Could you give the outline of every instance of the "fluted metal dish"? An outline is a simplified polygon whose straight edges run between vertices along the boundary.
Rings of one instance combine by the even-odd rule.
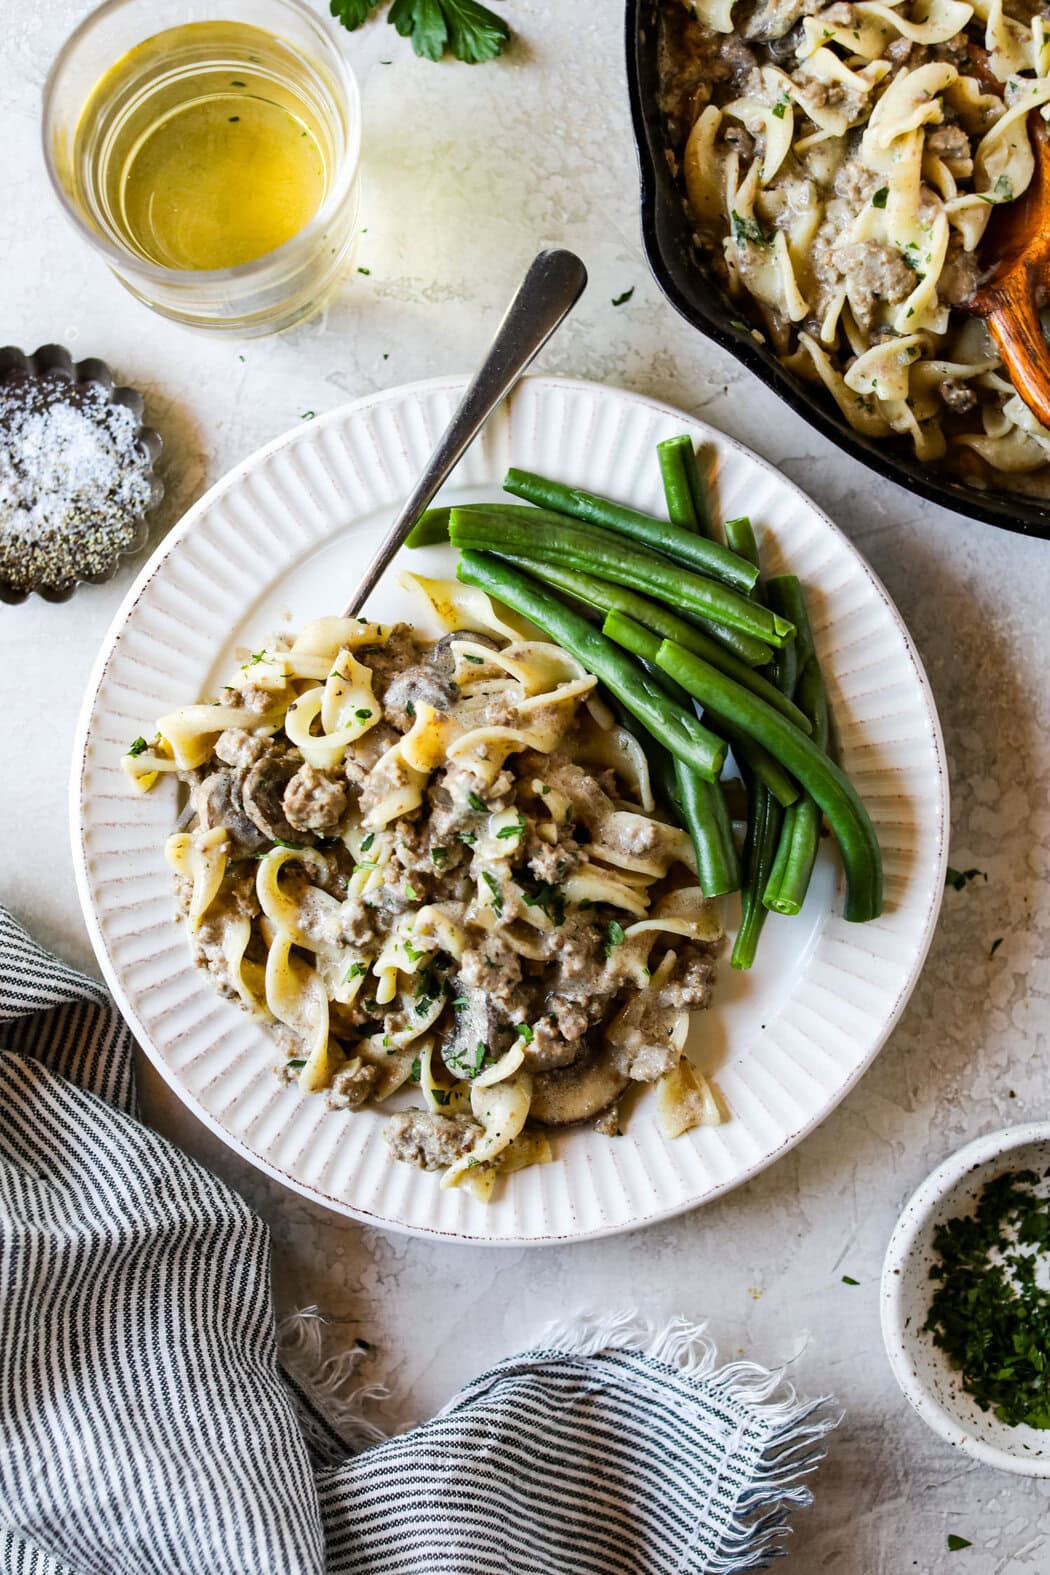
[[[133,522],[130,536],[120,544],[114,544],[111,556],[97,572],[69,578],[55,583],[35,583],[29,587],[17,586],[0,576],[0,602],[19,605],[33,593],[53,602],[68,601],[79,585],[103,583],[113,578],[121,559],[138,553],[147,543],[149,531],[148,518],[163,497],[164,485],[153,468],[162,450],[162,440],[156,431],[141,424],[144,407],[142,396],[135,389],[117,384],[109,367],[99,358],[87,358],[75,363],[69,350],[57,344],[47,344],[28,355],[13,345],[0,348],[0,385],[13,376],[38,378],[55,371],[75,384],[96,383],[108,393],[110,403],[122,405],[131,411],[138,425],[136,437],[139,448],[149,463],[150,497],[147,507]]]

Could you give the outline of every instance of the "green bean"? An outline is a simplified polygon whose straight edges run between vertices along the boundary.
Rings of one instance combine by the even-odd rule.
[[[541,584],[489,554],[468,551],[461,553],[456,575],[460,581],[485,590],[531,621],[599,678],[643,727],[707,781],[717,781],[727,755],[724,741],[711,734],[692,714],[672,703],[662,685],[649,677],[639,663],[608,640],[585,619],[552,596]]]
[[[721,783],[707,781],[676,758],[674,764],[680,811],[696,853],[698,883],[705,897],[711,898],[737,891],[740,885],[740,866],[729,813]]]
[[[727,544],[734,553],[744,558],[758,570],[759,564],[759,556],[757,542],[750,520],[746,515],[726,521],[723,527]]]
[[[541,571],[544,580],[577,599],[604,612],[620,611],[663,638],[673,639],[767,700],[804,731],[808,731],[810,724],[799,708],[790,701],[762,674],[755,671],[699,628],[667,607],[623,586],[553,564],[544,564]],[[501,557],[528,570],[538,567],[524,554],[500,553]]]
[[[710,632],[710,636],[739,662],[753,668],[764,666],[771,662],[773,654],[770,646],[754,637],[706,615],[693,614]],[[451,510],[435,509],[425,513],[406,539],[406,546],[421,547],[445,540],[448,536],[448,520]],[[464,508],[478,507],[487,514],[516,519],[532,511],[529,504],[510,505],[497,503],[474,506],[465,504]],[[511,554],[501,554],[513,559]],[[552,520],[558,516],[548,515]]]
[[[777,844],[784,811],[760,781],[754,780],[749,783],[749,814],[744,853],[744,879],[741,908],[741,920],[730,958],[731,968],[745,970],[753,966],[760,936],[768,911],[763,905],[761,898]]]
[[[757,569],[720,544],[675,524],[663,521],[582,489],[572,488],[520,469],[510,468],[504,480],[504,490],[539,506],[599,526],[642,543],[700,574],[713,577],[745,593],[751,590],[757,579]]]
[[[714,617],[776,647],[793,637],[793,626],[724,584],[702,577],[596,527],[569,523],[561,516],[538,509],[519,511],[513,518],[478,507],[452,509],[449,538],[456,547],[521,554],[541,563],[553,563],[590,573],[619,584],[645,590],[679,608],[701,616]]]
[[[411,548],[420,547],[446,541],[448,537],[451,509],[447,507],[433,507],[426,510],[416,521],[405,540],[405,545]]]
[[[739,889],[740,867],[730,817],[721,784],[705,780],[675,757],[673,784],[664,776],[665,791],[671,797],[692,840],[697,860],[698,881],[706,898],[722,895]],[[660,643],[659,638],[622,614],[611,614],[606,624],[618,618],[628,639],[620,639],[607,628],[602,630],[617,642],[650,662]],[[666,687],[672,700],[687,709],[692,705],[690,696],[670,678],[662,677],[653,679]],[[630,646],[627,640],[633,637],[637,642]]]
[[[882,859],[877,837],[865,807],[844,772],[802,732],[792,726],[777,711],[708,664],[672,642],[663,641],[657,653],[657,665],[687,689],[716,721],[726,717],[769,750],[818,803],[827,817],[839,843],[847,878],[845,918],[856,923],[877,917],[882,911]]]
[[[663,605],[652,601],[625,587],[556,565],[543,564],[542,577],[545,582],[603,612],[620,611],[663,638],[672,639],[706,660],[772,704],[804,731],[810,731],[809,720],[798,707],[765,677],[734,656],[716,641]],[[524,554],[501,553],[500,556],[526,570],[535,572],[537,566]]]
[[[656,447],[664,489],[669,519],[680,528],[710,536],[710,518],[692,440],[686,434],[660,442]]]
[[[799,789],[780,764],[767,750],[722,718],[718,722],[718,730],[730,743],[739,761],[748,767],[750,772],[765,785],[777,802],[786,807],[799,798]],[[652,633],[632,618],[615,609],[607,615],[601,631],[612,640],[643,659],[654,664],[661,641],[660,636]]]
[[[811,627],[800,581],[796,575],[782,575],[771,578],[766,585],[766,598],[772,608],[794,623],[794,614],[798,615],[799,622],[796,626],[796,648],[800,672],[811,659],[815,659],[815,649]]]
[[[763,895],[764,906],[778,913],[793,916],[802,910],[821,841],[822,812],[810,795],[806,794],[786,813],[775,858]],[[820,749],[827,751],[829,735],[829,719],[825,689],[813,646],[812,634],[799,582],[793,575],[770,582],[770,594],[797,617],[799,633],[797,645],[808,654],[798,681],[797,690],[799,702],[811,719],[813,743]]]
[[[769,750],[722,717],[716,719],[712,716],[708,719],[714,722],[720,736],[725,737],[742,769],[762,783],[766,789],[782,808],[788,808],[800,799],[801,789],[790,774]]]

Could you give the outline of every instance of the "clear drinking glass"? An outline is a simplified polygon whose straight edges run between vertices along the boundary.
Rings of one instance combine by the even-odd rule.
[[[321,20],[300,0],[108,0],[74,31],[53,65],[44,92],[43,133],[45,161],[57,195],[76,228],[135,296],[161,314],[191,326],[257,336],[285,328],[314,310],[340,279],[354,236],[359,204],[360,99],[354,76]],[[321,203],[302,228],[268,252],[230,267],[165,266],[137,248],[117,221],[121,210],[101,174],[117,135],[133,135],[129,118],[161,88],[175,92],[188,71],[201,69],[198,50],[193,62],[181,57],[179,48],[151,44],[162,32],[196,23],[212,24],[218,37],[228,27],[234,40],[217,43],[215,69],[272,85],[275,101],[300,104],[319,154]],[[97,88],[119,60],[122,73],[119,90],[99,113]],[[268,35],[263,48],[237,48],[241,27]]]

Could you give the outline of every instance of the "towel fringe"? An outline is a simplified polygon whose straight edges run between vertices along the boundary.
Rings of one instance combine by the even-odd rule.
[[[842,1415],[821,1414],[830,1403],[829,1396],[802,1402],[781,1368],[772,1372],[755,1363],[739,1360],[717,1367],[717,1349],[705,1326],[680,1317],[659,1328],[633,1311],[621,1311],[571,1322],[561,1321],[548,1325],[539,1342],[542,1348],[580,1356],[594,1356],[609,1350],[636,1352],[677,1369],[685,1377],[720,1392],[727,1400],[752,1406],[772,1429],[754,1469],[754,1481],[740,1497],[737,1514],[724,1531],[720,1552],[708,1563],[709,1575],[746,1575],[787,1552],[781,1543],[792,1533],[787,1518],[791,1507],[808,1507],[814,1499],[803,1479],[826,1457],[821,1441],[842,1420]]]
[[[358,1451],[386,1440],[388,1434],[364,1415],[368,1406],[388,1397],[389,1391],[384,1385],[355,1383],[357,1372],[368,1354],[367,1347],[356,1345],[336,1355],[324,1357],[324,1331],[328,1325],[315,1304],[285,1315],[276,1326],[281,1363],[351,1450]]]

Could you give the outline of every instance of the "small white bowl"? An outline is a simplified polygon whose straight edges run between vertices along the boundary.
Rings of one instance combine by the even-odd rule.
[[[1017,1474],[1050,1478],[1050,1431],[1002,1424],[991,1411],[985,1412],[963,1391],[958,1373],[924,1330],[933,1288],[928,1272],[935,1259],[933,1237],[937,1224],[972,1212],[986,1183],[1007,1171],[1030,1169],[1042,1175],[1050,1166],[1050,1121],[1010,1127],[978,1138],[948,1158],[923,1182],[902,1211],[888,1246],[881,1279],[881,1322],[886,1351],[899,1385],[921,1418],[946,1441],[985,1464]]]

